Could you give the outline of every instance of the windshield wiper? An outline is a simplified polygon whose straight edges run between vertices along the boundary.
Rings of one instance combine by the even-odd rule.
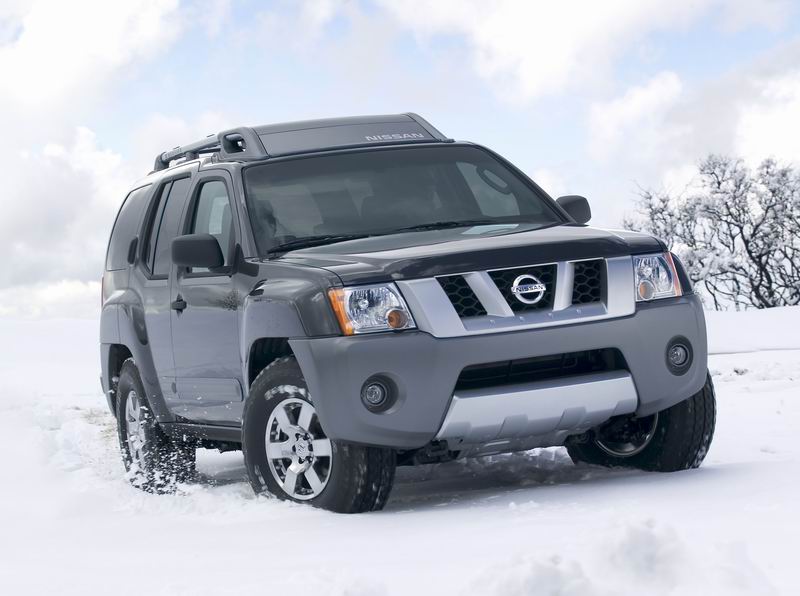
[[[369,234],[349,234],[345,235],[341,234],[337,235],[329,234],[330,235],[311,236],[298,238],[284,243],[279,244],[267,250],[267,254],[273,254],[281,252],[287,252],[292,250],[329,244],[364,238],[369,236]]]
[[[391,234],[409,231],[418,231],[444,229],[471,226],[499,224],[498,222],[493,220],[455,220],[451,221],[444,221],[434,222],[399,228],[385,233]]]

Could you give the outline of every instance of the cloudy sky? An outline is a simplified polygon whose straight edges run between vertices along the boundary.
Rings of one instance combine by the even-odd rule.
[[[604,1],[372,0],[241,1],[213,0],[40,1],[3,0],[0,6],[0,128],[6,136],[0,147],[4,183],[0,198],[0,316],[95,315],[99,300],[99,280],[109,229],[128,185],[149,171],[156,153],[227,127],[319,117],[416,111],[452,137],[487,144],[516,163],[554,195],[578,193],[591,199],[597,225],[617,226],[639,187],[665,188],[678,193],[691,182],[696,162],[710,151],[741,156],[753,164],[768,156],[800,164],[800,3],[792,0],[608,0]]]

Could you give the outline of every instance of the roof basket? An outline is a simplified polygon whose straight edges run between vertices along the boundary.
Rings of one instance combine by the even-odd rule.
[[[155,159],[154,170],[159,171],[167,169],[172,161],[180,159],[189,160],[196,159],[202,154],[218,153],[223,160],[236,160],[259,159],[269,157],[259,137],[251,128],[240,127],[221,132],[215,135],[210,135],[204,139],[190,144],[178,147],[160,154]]]

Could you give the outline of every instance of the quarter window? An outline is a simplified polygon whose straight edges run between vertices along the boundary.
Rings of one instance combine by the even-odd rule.
[[[114,225],[108,247],[106,263],[106,271],[125,269],[128,265],[128,256],[132,241],[137,235],[146,202],[146,197],[150,188],[149,185],[132,191],[123,202]]]

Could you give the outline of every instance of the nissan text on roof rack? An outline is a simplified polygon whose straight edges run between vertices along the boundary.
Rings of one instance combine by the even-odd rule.
[[[308,121],[229,130],[158,155],[153,172],[130,188],[113,227],[105,266],[100,340],[103,387],[117,419],[122,456],[132,482],[146,491],[163,492],[193,477],[196,448],[242,449],[253,490],[343,513],[382,509],[390,493],[396,467],[564,444],[575,462],[667,472],[700,466],[713,437],[716,399],[707,370],[706,332],[701,305],[679,260],[657,239],[645,234],[589,228],[590,207],[582,196],[553,199],[517,168],[484,146],[451,140],[414,113]]]

